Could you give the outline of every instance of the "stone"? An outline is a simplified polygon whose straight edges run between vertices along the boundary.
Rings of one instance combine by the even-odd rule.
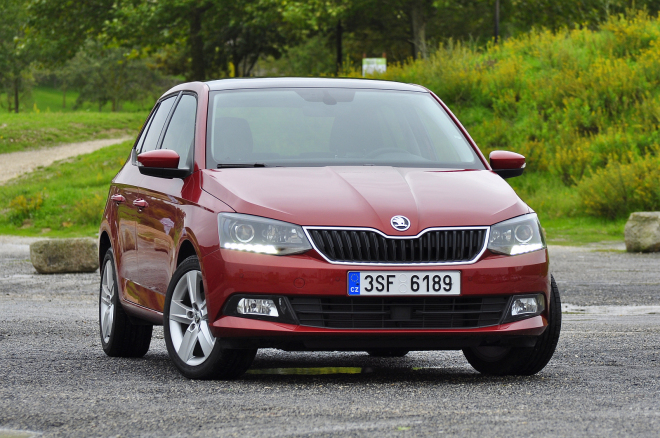
[[[626,250],[629,252],[660,252],[660,212],[637,212],[631,214],[625,226],[625,238]]]
[[[99,268],[98,251],[98,245],[96,240],[92,238],[71,238],[67,239],[56,239],[40,240],[30,244],[30,259],[37,272],[44,274],[62,273],[93,272]]]

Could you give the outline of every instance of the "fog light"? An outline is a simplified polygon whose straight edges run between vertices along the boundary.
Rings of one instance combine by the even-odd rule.
[[[519,297],[514,299],[511,309],[511,316],[520,316],[539,313],[542,311],[542,304],[538,300],[537,295],[532,297]]]
[[[259,299],[243,298],[238,301],[236,312],[239,314],[248,315],[257,315],[278,317],[279,315],[274,301],[269,299]]]

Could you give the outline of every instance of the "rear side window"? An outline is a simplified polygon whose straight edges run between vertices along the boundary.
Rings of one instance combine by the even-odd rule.
[[[144,142],[139,150],[139,153],[154,150],[158,143],[159,138],[171,109],[176,100],[176,96],[172,96],[162,101],[151,120]]]
[[[196,98],[191,95],[183,95],[180,100],[173,114],[165,135],[163,140],[162,149],[168,149],[176,151],[180,155],[179,168],[188,168],[194,139],[197,103]]]

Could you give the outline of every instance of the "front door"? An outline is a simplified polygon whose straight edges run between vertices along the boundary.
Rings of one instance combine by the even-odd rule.
[[[182,193],[187,184],[191,184],[191,177],[183,179],[175,178],[169,179],[150,176],[145,176],[141,188],[140,196],[145,201],[137,226],[138,252],[138,282],[153,295],[153,300],[157,300],[159,306],[157,310],[161,311],[169,283],[176,266],[176,247],[183,229],[183,220],[186,208]],[[179,169],[191,169],[193,165],[192,154],[194,139],[197,100],[194,95],[185,93],[180,96],[161,136],[160,142],[157,148],[175,150],[180,156]]]

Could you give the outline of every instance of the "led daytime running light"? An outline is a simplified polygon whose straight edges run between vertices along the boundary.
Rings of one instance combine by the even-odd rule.
[[[266,254],[278,254],[278,251],[276,247],[271,245],[258,245],[246,244],[232,243],[228,242],[224,244],[224,248],[228,249]]]
[[[515,255],[522,254],[539,250],[544,248],[544,244],[536,243],[538,244],[520,245],[515,245],[511,247],[511,250],[510,255]]]

